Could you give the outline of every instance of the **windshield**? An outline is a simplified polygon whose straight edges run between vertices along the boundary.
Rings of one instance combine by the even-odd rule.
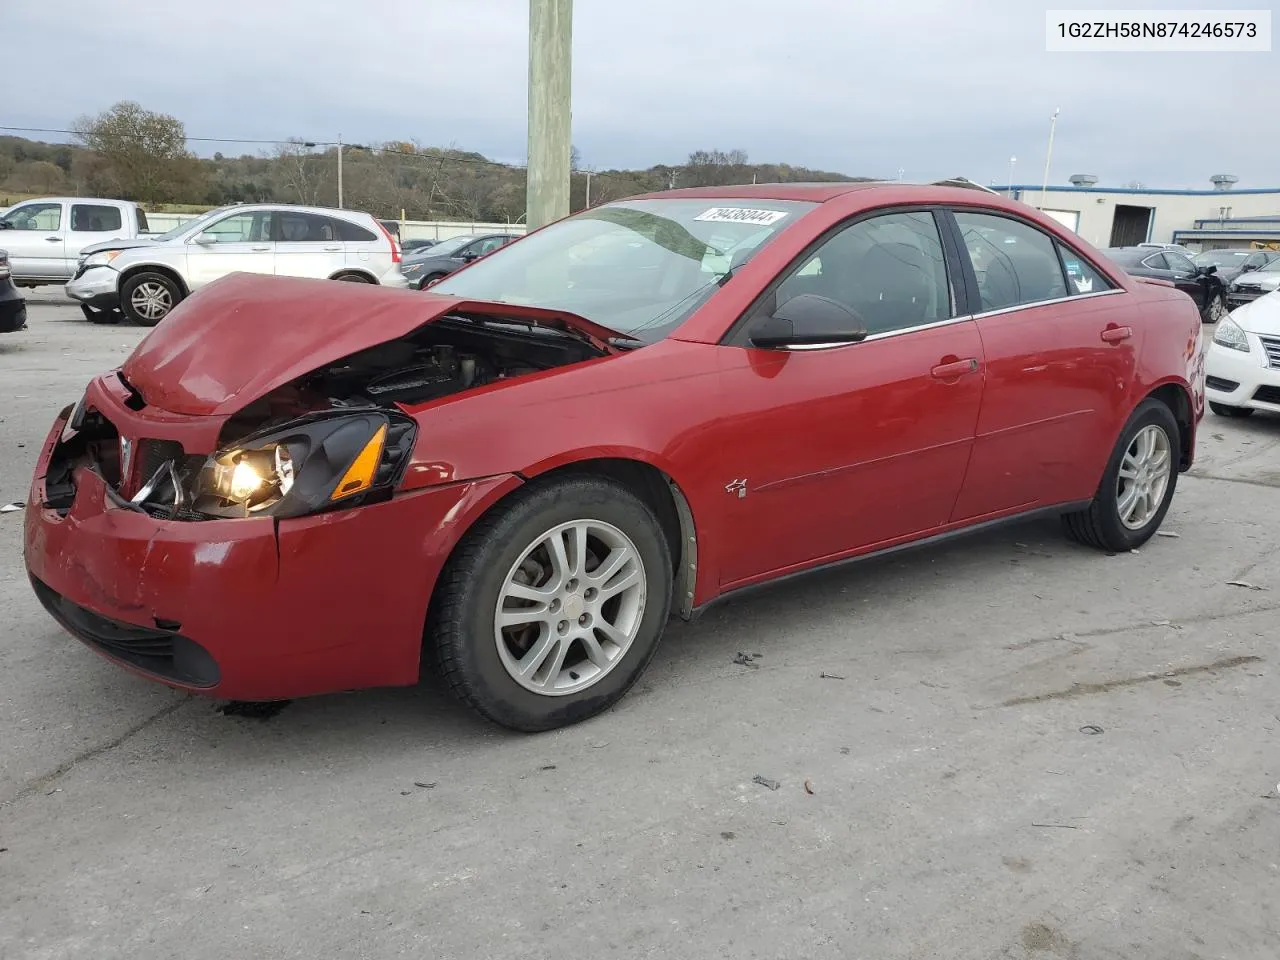
[[[230,209],[228,206],[211,210],[194,218],[186,221],[164,233],[153,236],[152,239],[158,242],[175,239],[179,236],[184,234],[193,228]]]
[[[625,201],[594,208],[554,224],[496,252],[434,286],[431,291],[451,296],[526,305],[571,312],[629,337],[653,343],[669,334],[713,294],[728,273],[816,204],[796,201],[714,199],[656,199]]]
[[[419,251],[428,256],[448,256],[475,239],[476,235],[466,235],[462,236],[456,236],[436,243]]]
[[[1250,255],[1251,251],[1243,250],[1231,250],[1223,249],[1219,250],[1207,251],[1196,256],[1193,261],[1198,265],[1234,266],[1239,264]]]

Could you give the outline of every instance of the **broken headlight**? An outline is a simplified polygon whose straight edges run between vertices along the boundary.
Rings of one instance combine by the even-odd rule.
[[[191,483],[191,508],[202,515],[218,517],[270,516],[279,518],[298,516],[388,497],[401,476],[412,449],[415,430],[413,420],[378,411],[301,420],[247,437],[210,457]]]

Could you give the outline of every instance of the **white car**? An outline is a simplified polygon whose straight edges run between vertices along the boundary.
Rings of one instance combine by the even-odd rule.
[[[404,288],[408,284],[400,270],[401,254],[397,241],[378,220],[368,214],[354,211],[284,205],[239,205],[215,209],[160,236],[102,243],[86,248],[66,292],[81,303],[90,321],[115,322],[121,314],[133,323],[153,327],[190,293],[223,276],[239,272],[371,283]]]
[[[1213,412],[1222,416],[1246,417],[1258,409],[1280,413],[1280,292],[1273,292],[1235,310],[1218,324],[1205,359],[1206,397]]]

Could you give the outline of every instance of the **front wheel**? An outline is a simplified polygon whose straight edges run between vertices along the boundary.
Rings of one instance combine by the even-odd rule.
[[[1211,324],[1215,324],[1228,316],[1229,312],[1227,308],[1224,296],[1221,294],[1215,294],[1206,307],[1203,316],[1203,322]]]
[[[427,275],[423,278],[419,287],[420,290],[425,290],[429,287],[443,280],[448,274],[443,272],[438,272]]]
[[[1139,406],[1130,419],[1114,449],[1093,501],[1086,509],[1063,516],[1064,526],[1069,537],[1081,543],[1114,552],[1133,550],[1155,535],[1169,507],[1176,487],[1180,446],[1180,430],[1170,408],[1158,400],[1148,399]]]
[[[443,676],[459,698],[488,719],[519,732],[543,731],[582,721],[611,707],[635,683],[655,654],[671,607],[672,563],[669,545],[651,508],[627,489],[606,479],[586,476],[530,484],[481,520],[458,547],[442,573],[431,608],[427,633]]]
[[[176,283],[166,275],[156,272],[139,272],[125,280],[121,289],[121,308],[126,318],[135,324],[151,327],[159,323],[183,297]]]

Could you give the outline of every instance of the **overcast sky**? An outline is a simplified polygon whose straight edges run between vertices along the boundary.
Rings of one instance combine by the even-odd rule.
[[[1240,186],[1280,186],[1280,115],[1273,106],[1280,86],[1280,54],[1066,54],[1045,52],[1045,4],[1022,0],[575,0],[573,130],[584,164],[599,169],[681,162],[694,148],[744,149],[755,162],[780,161],[861,175],[918,179],[963,175],[980,182],[1008,183],[1010,156],[1016,156],[1015,182],[1039,183],[1043,176],[1050,116],[1060,106],[1050,181],[1063,183],[1072,172],[1095,173],[1106,186],[1137,180],[1151,186],[1209,188],[1212,173],[1236,173]],[[126,98],[181,118],[190,136],[372,141],[406,139],[473,150],[504,161],[523,162],[526,152],[527,0],[50,0],[10,0],[4,4],[5,126],[60,127]],[[1159,0],[1159,8],[1273,7],[1273,1]],[[1130,3],[1088,0],[1080,7],[1126,9]]]

